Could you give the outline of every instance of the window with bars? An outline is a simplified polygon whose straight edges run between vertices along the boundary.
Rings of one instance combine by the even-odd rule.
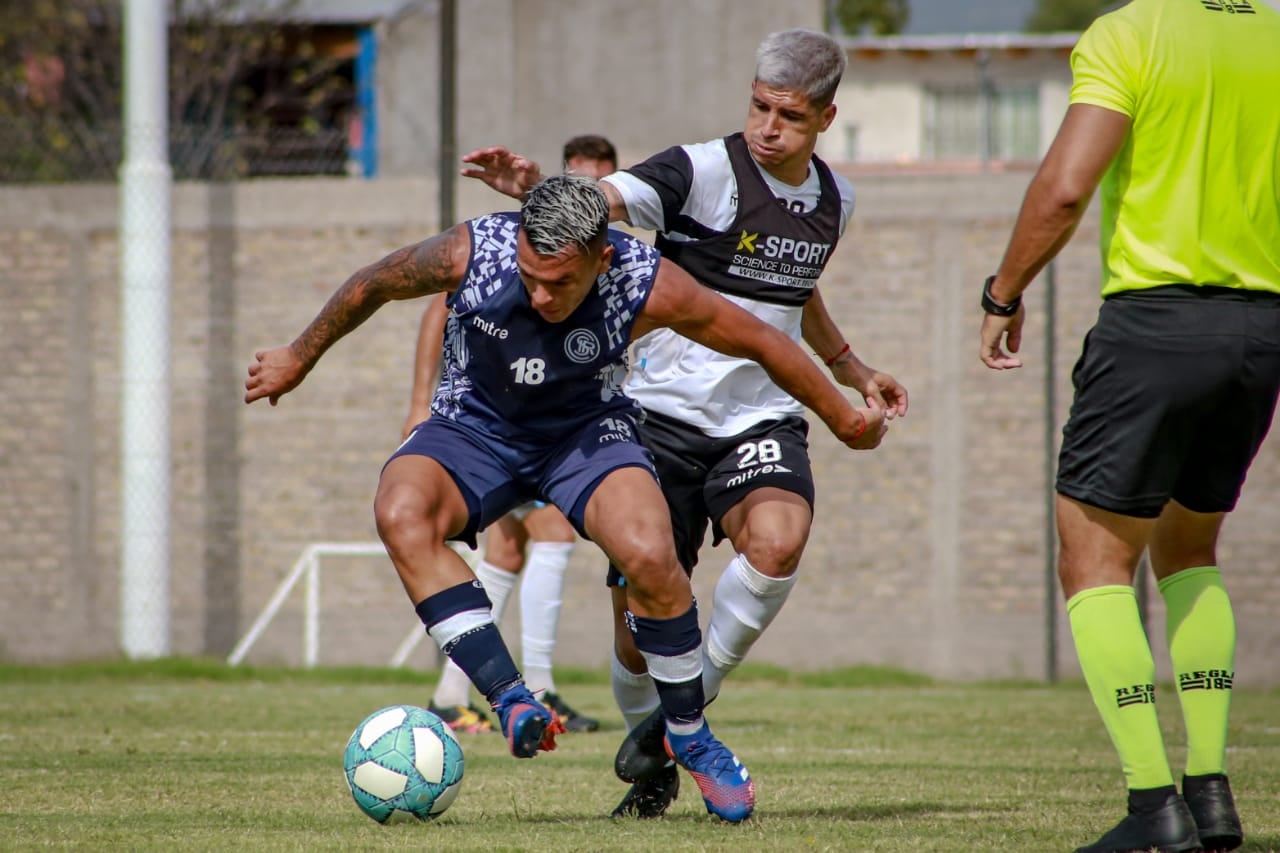
[[[929,87],[925,100],[923,157],[933,160],[981,160],[986,153],[993,160],[1035,160],[1039,158],[1040,132],[1039,88],[1034,84],[998,86],[984,99],[979,87]],[[984,128],[989,134],[989,147],[983,144]],[[989,110],[989,117],[984,121],[983,110]]]

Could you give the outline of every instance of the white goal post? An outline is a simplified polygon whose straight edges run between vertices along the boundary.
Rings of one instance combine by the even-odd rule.
[[[318,661],[319,646],[320,596],[319,591],[321,559],[325,557],[343,556],[388,558],[381,542],[356,542],[352,543],[320,542],[306,546],[288,574],[280,583],[257,619],[231,652],[226,662],[233,667],[239,665],[278,612],[294,588],[304,577],[303,666],[312,669]],[[414,626],[393,654],[388,666],[402,667],[409,655],[424,638],[425,630],[420,626]],[[449,544],[474,569],[479,560],[479,552],[459,543]]]

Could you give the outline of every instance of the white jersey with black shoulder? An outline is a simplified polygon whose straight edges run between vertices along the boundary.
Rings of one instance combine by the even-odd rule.
[[[670,148],[629,169],[604,177],[624,199],[630,225],[657,231],[659,248],[696,276],[699,281],[799,343],[803,306],[853,212],[855,197],[851,183],[814,158],[806,180],[799,186],[786,185],[761,169],[747,153],[739,134],[722,139]],[[645,409],[683,421],[712,437],[732,437],[768,420],[803,413],[803,406],[774,383],[757,363],[723,355],[664,328],[637,340],[625,391]],[[807,241],[775,238],[766,246],[767,235],[788,225],[805,226],[805,219],[821,216],[830,237],[796,253],[795,246]],[[723,275],[708,275],[707,255],[723,259]],[[757,200],[766,193],[773,199],[763,209]],[[823,198],[824,185],[839,199]],[[805,270],[801,277],[789,276],[790,270]],[[681,253],[684,246],[703,251]],[[791,254],[772,252],[779,247]]]

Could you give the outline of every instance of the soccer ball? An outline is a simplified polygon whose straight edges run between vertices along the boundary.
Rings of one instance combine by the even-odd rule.
[[[457,796],[463,776],[464,760],[462,750],[449,726],[436,715],[420,707],[401,705],[383,708],[368,716],[352,733],[344,753],[345,778],[357,806],[372,819],[383,824],[405,818],[429,821],[444,812]]]

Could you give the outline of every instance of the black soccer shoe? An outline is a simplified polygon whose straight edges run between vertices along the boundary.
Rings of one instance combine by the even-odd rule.
[[[1241,846],[1243,842],[1242,825],[1236,809],[1227,777],[1222,774],[1208,774],[1196,776],[1183,776],[1183,796],[1195,820],[1202,845],[1206,851],[1231,851]]]
[[[656,777],[671,762],[664,745],[666,730],[666,721],[660,706],[630,731],[620,746],[615,757],[615,773],[622,781],[635,783]]]
[[[1076,849],[1076,853],[1130,853],[1155,849],[1163,853],[1185,853],[1202,850],[1195,821],[1186,803],[1173,786],[1164,789],[1130,792],[1128,814],[1121,822],[1092,845]]]
[[[652,778],[633,784],[623,799],[611,814],[613,818],[622,818],[651,819],[662,817],[678,795],[679,785],[679,775],[676,764],[672,762]]]
[[[564,725],[567,732],[593,732],[599,729],[599,721],[580,713],[567,704],[558,694],[548,691],[542,695],[542,703],[555,711]]]

